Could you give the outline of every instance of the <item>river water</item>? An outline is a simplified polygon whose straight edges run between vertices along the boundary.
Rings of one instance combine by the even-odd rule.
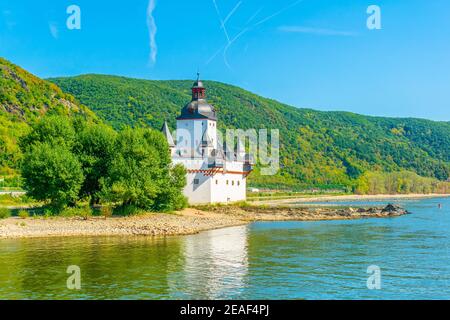
[[[204,232],[196,235],[161,238],[135,237],[89,237],[0,240],[0,299],[431,299],[450,299],[450,198],[442,199],[410,200],[397,202],[414,213],[403,217],[344,221],[296,222],[259,222],[244,226]],[[67,289],[67,268],[72,265],[80,267],[81,290]],[[368,289],[366,280],[373,274],[366,271],[369,266],[379,267],[380,289]],[[383,205],[385,202],[349,202],[354,205]]]

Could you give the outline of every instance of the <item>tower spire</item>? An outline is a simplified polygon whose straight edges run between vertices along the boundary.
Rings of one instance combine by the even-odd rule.
[[[167,121],[164,121],[164,123],[161,129],[161,131],[164,135],[168,143],[171,148],[175,147],[174,139],[173,138],[171,134],[168,126]]]
[[[206,99],[205,98],[206,95],[205,92],[206,91],[201,80],[200,79],[200,73],[198,70],[197,75],[197,79],[194,83],[192,89],[192,100]]]

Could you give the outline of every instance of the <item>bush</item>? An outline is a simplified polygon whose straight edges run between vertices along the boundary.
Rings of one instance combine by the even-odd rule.
[[[82,207],[68,207],[60,211],[59,215],[62,217],[80,217],[84,219],[87,219],[92,216],[92,209],[88,206],[84,206]]]
[[[20,210],[18,213],[18,217],[22,218],[20,219],[25,219],[29,217],[29,215],[28,211],[24,210]]]
[[[0,219],[5,219],[11,216],[11,211],[7,208],[0,208]]]
[[[252,206],[252,205],[245,201],[238,201],[240,202],[235,202],[234,205],[241,208],[247,208]]]
[[[101,217],[102,216],[106,218],[111,217],[113,214],[113,208],[109,206],[102,206],[100,210]]]
[[[107,176],[100,181],[102,186],[101,201],[121,203],[123,208],[118,211],[129,216],[129,210],[133,214],[134,208],[153,211],[171,211],[179,209],[187,204],[182,194],[182,190],[186,184],[186,169],[180,164],[172,166],[168,144],[164,137],[161,133],[148,129],[137,129],[125,128],[118,136],[115,142],[115,152],[108,169]]]
[[[124,216],[131,216],[140,214],[144,212],[144,211],[136,206],[132,205],[124,205],[114,209],[114,213],[115,215]]]
[[[123,215],[132,215],[138,212],[137,208],[153,211],[172,211],[186,207],[187,201],[181,192],[186,184],[186,170],[181,164],[172,166],[168,143],[162,133],[154,130],[139,128],[126,128],[118,134],[110,127],[89,122],[79,118],[73,120],[57,116],[48,116],[32,126],[32,131],[21,139],[20,145],[24,154],[21,169],[24,187],[33,199],[47,202],[54,215],[87,217],[91,215],[91,210],[82,210],[75,207],[78,201],[90,199],[91,205],[108,202],[120,203],[123,208],[119,212]],[[105,216],[111,215],[108,211]]]
[[[30,196],[37,200],[49,200],[54,208],[62,208],[69,204],[74,203],[78,198],[78,194],[84,179],[81,166],[78,160],[66,147],[44,143],[35,143],[25,155],[22,167],[22,175],[24,179],[24,185]]]
[[[53,211],[49,209],[45,209],[44,213],[43,217],[44,215],[44,218],[50,218],[54,216],[54,212]]]

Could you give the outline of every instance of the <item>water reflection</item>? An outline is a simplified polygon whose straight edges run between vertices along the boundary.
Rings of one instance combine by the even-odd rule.
[[[182,269],[183,263],[180,259],[181,253],[181,243],[175,239],[132,237],[119,238],[115,237],[79,237],[75,238],[53,238],[10,240],[2,240],[0,250],[0,298],[19,299],[42,299],[63,298],[86,299],[90,298],[103,299],[113,299],[169,297],[170,293],[168,282],[168,274]],[[67,290],[66,285],[67,276],[66,271],[69,265],[77,265],[81,267],[82,283],[82,290],[78,291]]]
[[[374,299],[381,298],[404,299],[450,298],[450,200],[428,199],[403,204],[414,214],[396,218],[340,221],[300,222],[267,222],[200,233],[196,235],[164,238],[134,237],[91,237],[0,240],[0,299],[238,299]],[[81,269],[82,291],[70,291],[66,287],[68,265],[78,265]],[[367,267],[374,264],[380,266],[382,273],[382,290],[367,290]],[[437,202],[444,204],[442,209],[438,209]]]
[[[184,271],[181,278],[174,281],[174,287],[173,292],[179,292],[183,298],[202,299],[214,299],[238,297],[245,286],[246,276],[248,272],[247,235],[248,230],[247,226],[235,227],[205,232],[198,235],[187,237],[183,243],[184,261]],[[189,288],[187,293],[183,290],[187,285]]]
[[[243,286],[247,272],[247,227],[239,227],[212,231],[185,237],[156,238],[142,237],[91,237],[0,240],[0,299],[147,299],[182,298],[203,299],[224,297],[234,293],[238,295]],[[76,265],[81,268],[82,288],[79,292],[66,289],[67,271],[68,265]]]

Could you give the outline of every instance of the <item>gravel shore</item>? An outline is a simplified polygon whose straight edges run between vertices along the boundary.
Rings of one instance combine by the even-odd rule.
[[[202,231],[246,224],[255,221],[280,221],[291,220],[306,221],[348,219],[354,219],[374,217],[389,217],[402,215],[408,213],[400,208],[385,211],[381,208],[364,209],[342,208],[278,208],[270,207],[266,208],[253,206],[243,208],[230,206],[208,208],[208,211],[190,208],[173,214],[152,213],[130,217],[114,217],[110,218],[94,217],[84,220],[80,218],[33,218],[21,219],[16,217],[0,220],[0,238],[24,238],[62,236],[110,236],[114,235],[121,236],[130,235],[161,236],[193,234]]]
[[[450,197],[450,194],[399,194],[391,195],[382,194],[378,195],[331,195],[309,196],[300,197],[298,196],[294,196],[282,197],[278,199],[274,197],[264,198],[265,197],[260,197],[252,201],[252,204],[257,205],[268,205],[272,206],[305,204],[317,202],[328,202],[351,201],[371,201],[384,200],[388,201],[399,200],[409,200],[420,199],[439,198]]]

